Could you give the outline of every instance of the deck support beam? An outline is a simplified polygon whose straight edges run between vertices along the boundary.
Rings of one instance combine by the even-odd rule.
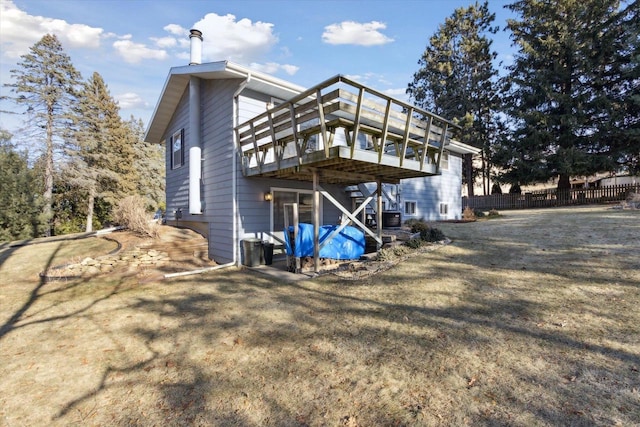
[[[376,179],[377,190],[376,188],[377,202],[376,216],[377,242],[377,250],[379,251],[382,246],[382,182],[380,178]]]
[[[319,258],[320,247],[319,242],[320,213],[320,204],[319,181],[319,174],[318,170],[314,168],[312,172],[313,174],[313,228],[314,262],[314,272],[318,274],[320,265]]]

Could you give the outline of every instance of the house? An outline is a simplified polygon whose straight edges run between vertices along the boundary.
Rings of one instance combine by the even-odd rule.
[[[209,256],[221,263],[239,264],[242,260],[242,239],[257,238],[283,245],[285,222],[292,223],[293,218],[319,226],[323,224],[357,225],[381,245],[382,227],[371,228],[371,224],[382,224],[387,217],[394,221],[416,218],[431,220],[461,218],[461,156],[478,150],[456,141],[451,137],[457,126],[448,120],[385,95],[342,76],[336,76],[310,89],[225,61],[200,64],[202,33],[191,30],[191,64],[171,68],[145,136],[146,141],[166,145],[166,177],[167,223],[192,228],[209,238]],[[315,238],[316,269],[320,244]]]

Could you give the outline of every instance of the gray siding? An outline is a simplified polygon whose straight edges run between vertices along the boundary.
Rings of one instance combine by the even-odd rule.
[[[202,220],[209,223],[209,256],[221,263],[231,262],[233,258],[233,197],[232,188],[233,182],[232,163],[234,159],[233,140],[233,117],[234,105],[233,96],[239,85],[240,80],[210,80],[202,82],[201,90],[202,104],[202,131],[204,148],[203,152],[204,214]]]
[[[189,164],[188,149],[198,142],[192,140],[192,133],[188,128],[188,87],[168,128],[167,139],[175,131],[185,128],[185,163],[180,169],[170,170],[170,149],[167,150],[167,211],[169,220],[175,220],[174,211],[181,208],[183,212],[182,222],[191,226],[200,222],[208,228],[209,256],[221,264],[234,260],[234,249],[239,249],[241,238],[252,237],[268,239],[271,226],[271,204],[264,201],[264,194],[273,188],[312,189],[311,183],[293,181],[255,178],[245,178],[242,174],[240,157],[235,155],[233,129],[234,101],[233,96],[241,80],[202,80],[201,93],[203,164],[203,215],[189,215],[188,210]],[[238,114],[239,123],[264,112],[270,97],[254,92],[247,92],[240,97]],[[236,162],[237,191],[238,239],[234,248],[233,223],[233,162]],[[326,201],[322,215],[324,223],[335,223],[339,215],[339,210]],[[349,201],[341,187],[327,186],[327,190],[335,197],[342,200],[348,205]]]
[[[401,202],[399,207],[403,214],[403,220],[413,218],[431,221],[447,219],[460,219],[462,208],[461,192],[462,158],[459,154],[449,153],[449,166],[447,170],[443,170],[441,175],[429,177],[407,179],[401,181]],[[416,213],[413,217],[404,215],[404,211],[405,201],[416,201]],[[444,216],[440,214],[440,203],[448,203],[448,215]]]
[[[177,109],[168,126],[164,138],[166,146],[166,212],[168,221],[175,220],[175,213],[178,209],[182,209],[183,213],[183,220],[190,216],[188,213],[188,204],[189,168],[188,150],[191,133],[188,127],[188,89],[182,96]],[[169,145],[171,136],[180,129],[184,129],[184,137],[183,146],[185,149],[185,163],[180,167],[175,169],[171,169],[171,159],[172,151]]]

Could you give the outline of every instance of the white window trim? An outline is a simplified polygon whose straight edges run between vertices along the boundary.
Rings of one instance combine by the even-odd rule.
[[[415,217],[417,214],[417,201],[415,200],[405,200],[404,203],[404,215],[406,216]],[[407,205],[409,204],[413,204],[414,212],[412,213],[408,212],[407,209]]]
[[[449,170],[449,166],[450,156],[448,151],[446,150],[445,149],[442,153],[442,157],[440,161],[440,169],[443,170]],[[445,161],[446,158],[446,163]]]
[[[440,202],[439,205],[439,214],[444,217],[448,217],[449,204],[444,202]]]
[[[184,129],[181,129],[176,132],[170,137],[170,148],[169,146],[170,151],[171,159],[170,157],[171,165],[171,169],[177,169],[181,167],[185,164],[185,152]],[[174,145],[178,137],[181,145],[180,150],[180,161],[177,165],[175,161],[176,151],[178,150],[174,150]]]

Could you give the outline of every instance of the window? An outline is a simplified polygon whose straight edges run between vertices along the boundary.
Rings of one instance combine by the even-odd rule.
[[[414,216],[416,215],[417,205],[416,201],[405,201],[404,207],[405,205],[404,211],[405,215],[410,216]]]
[[[440,169],[443,170],[448,170],[449,166],[449,152],[447,151],[443,151],[441,160],[440,165]]]
[[[448,204],[446,203],[440,203],[439,207],[439,211],[440,215],[445,216],[449,215],[448,214]]]
[[[171,168],[174,169],[181,167],[184,163],[184,128],[179,131],[174,133],[170,140],[171,150]]]

